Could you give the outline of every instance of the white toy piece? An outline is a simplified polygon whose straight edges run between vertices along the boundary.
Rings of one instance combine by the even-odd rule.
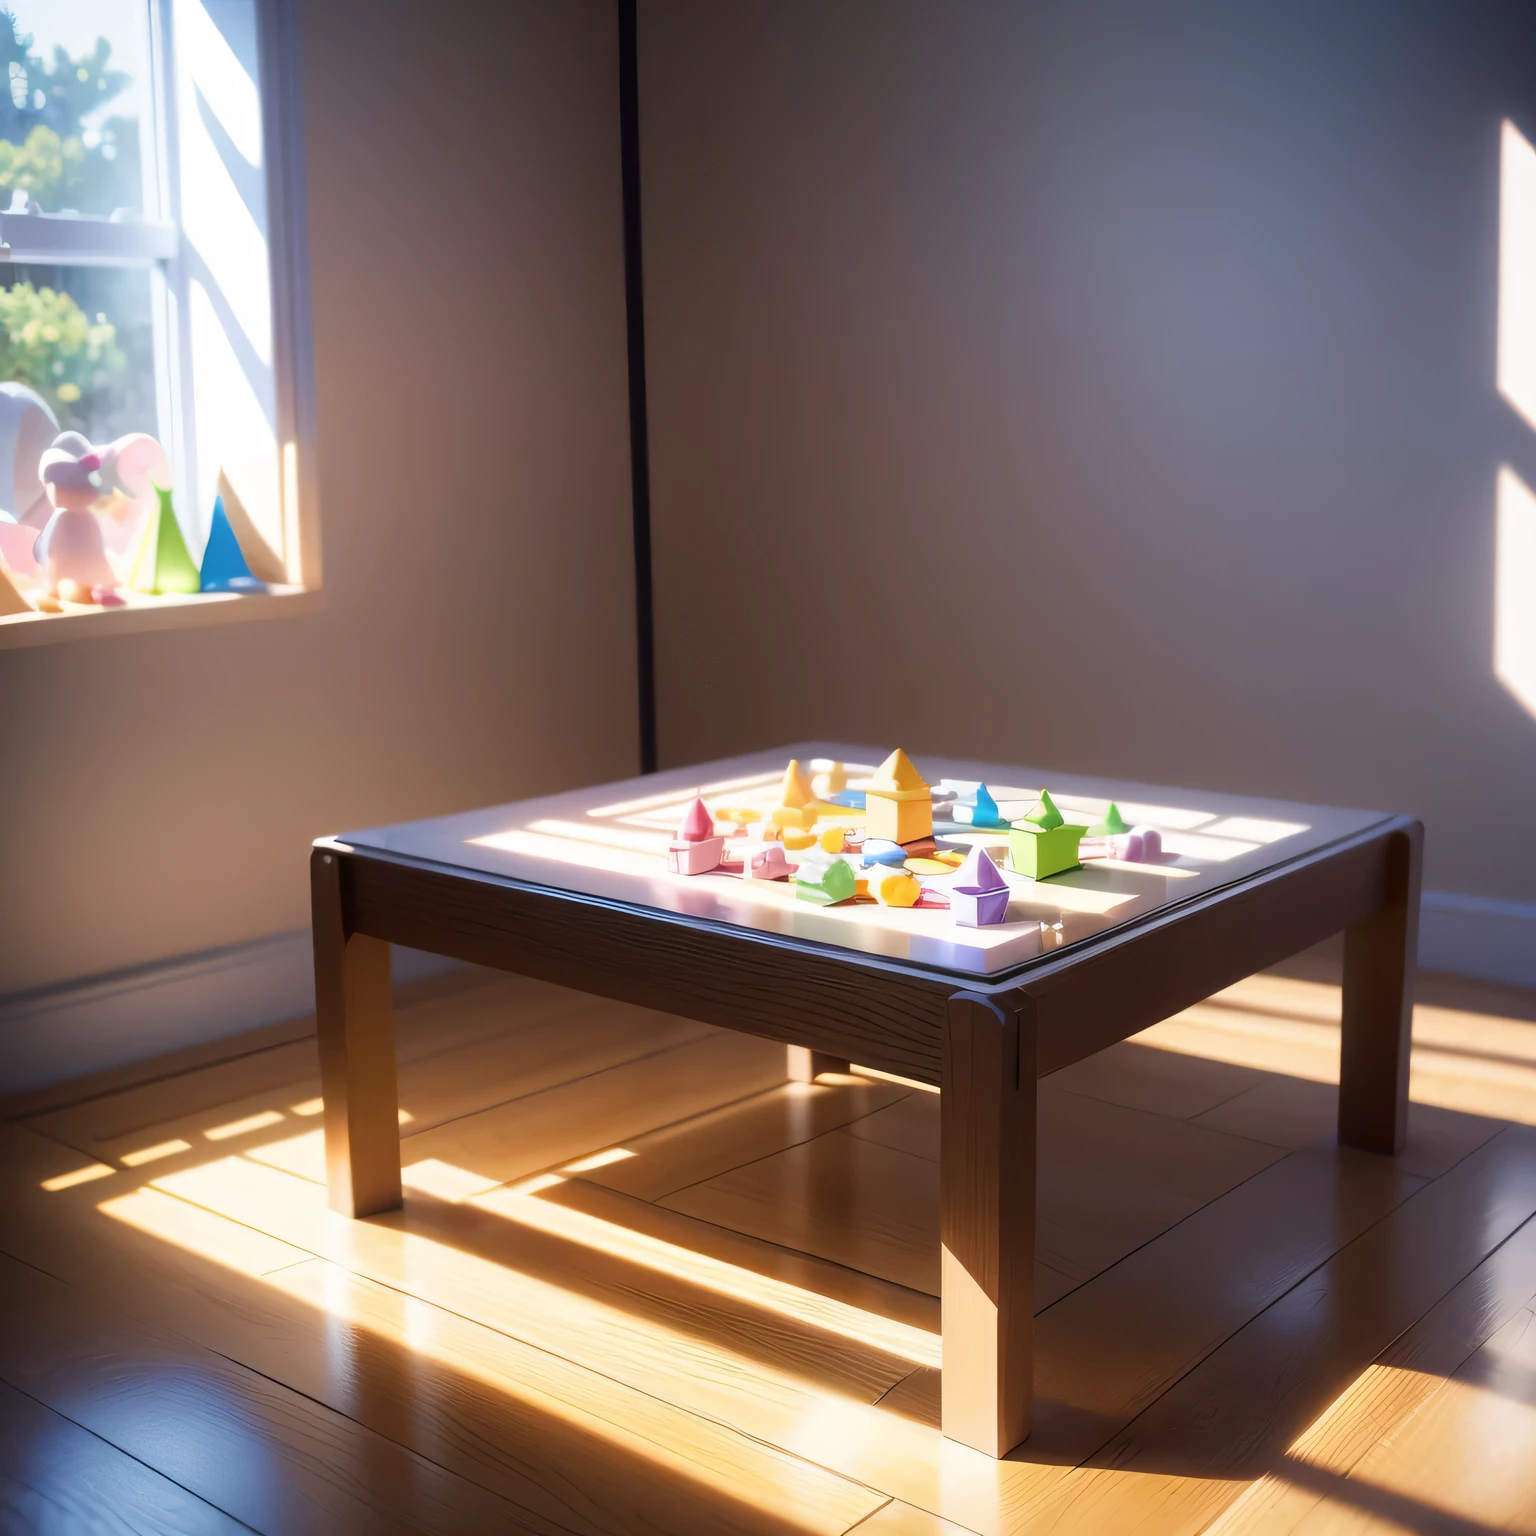
[[[1098,858],[1110,858],[1129,863],[1155,863],[1160,861],[1162,854],[1161,834],[1155,827],[1140,825],[1126,832],[1095,839],[1085,839],[1080,846],[1080,856],[1085,859]]]

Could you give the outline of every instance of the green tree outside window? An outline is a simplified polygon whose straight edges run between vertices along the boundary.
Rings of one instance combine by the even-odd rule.
[[[99,113],[131,83],[128,74],[111,66],[111,44],[99,37],[93,51],[73,58],[59,45],[45,62],[10,9],[0,9],[0,208],[9,205],[18,189],[47,213],[69,208],[105,215],[118,207],[141,211],[140,129],[136,118]],[[63,426],[80,426],[91,395],[108,388],[125,367],[126,358],[116,343],[116,329],[105,313],[87,314],[67,291],[21,280],[0,293],[0,379],[28,384],[50,401]]]

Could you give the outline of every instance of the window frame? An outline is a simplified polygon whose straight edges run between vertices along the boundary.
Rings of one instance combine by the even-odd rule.
[[[290,613],[315,603],[321,586],[313,358],[297,0],[252,0],[256,17],[272,347],[275,442],[283,553],[289,583],[263,595],[195,594],[120,607],[0,618],[0,649],[98,633],[177,627]],[[147,269],[151,272],[157,433],[167,448],[177,486],[195,483],[196,389],[190,354],[188,247],[180,216],[179,133],[175,64],[175,0],[141,0],[149,29],[153,120],[140,140],[154,160],[158,207],[137,219],[0,210],[0,278],[12,263]]]

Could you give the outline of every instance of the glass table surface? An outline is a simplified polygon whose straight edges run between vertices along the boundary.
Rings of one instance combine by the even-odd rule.
[[[1158,829],[1161,855],[1143,862],[1091,857],[1078,868],[1036,882],[1004,868],[1010,891],[1005,923],[963,928],[944,907],[898,908],[863,902],[824,906],[797,897],[794,882],[749,879],[724,871],[690,876],[669,872],[666,854],[683,814],[698,794],[717,815],[723,807],[772,815],[788,761],[796,757],[809,775],[835,762],[844,765],[849,789],[858,790],[887,751],[830,742],[809,742],[594,787],[414,822],[343,833],[335,841],[362,850],[803,941],[989,981],[1071,946],[1291,862],[1390,820],[1386,813],[1325,807],[1112,780],[912,753],[912,761],[935,792],[934,836],[960,854],[979,843],[1001,858],[1008,832],[975,828],[951,819],[947,810],[985,782],[1004,819],[1025,817],[1046,788],[1069,823],[1097,824],[1112,800],[1128,824]],[[922,873],[921,884],[943,894],[960,876]],[[727,850],[754,843],[752,825]]]

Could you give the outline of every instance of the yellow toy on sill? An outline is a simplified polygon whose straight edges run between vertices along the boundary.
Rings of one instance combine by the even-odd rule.
[[[866,786],[866,837],[904,844],[911,843],[933,836],[932,791],[900,748],[892,752]]]

